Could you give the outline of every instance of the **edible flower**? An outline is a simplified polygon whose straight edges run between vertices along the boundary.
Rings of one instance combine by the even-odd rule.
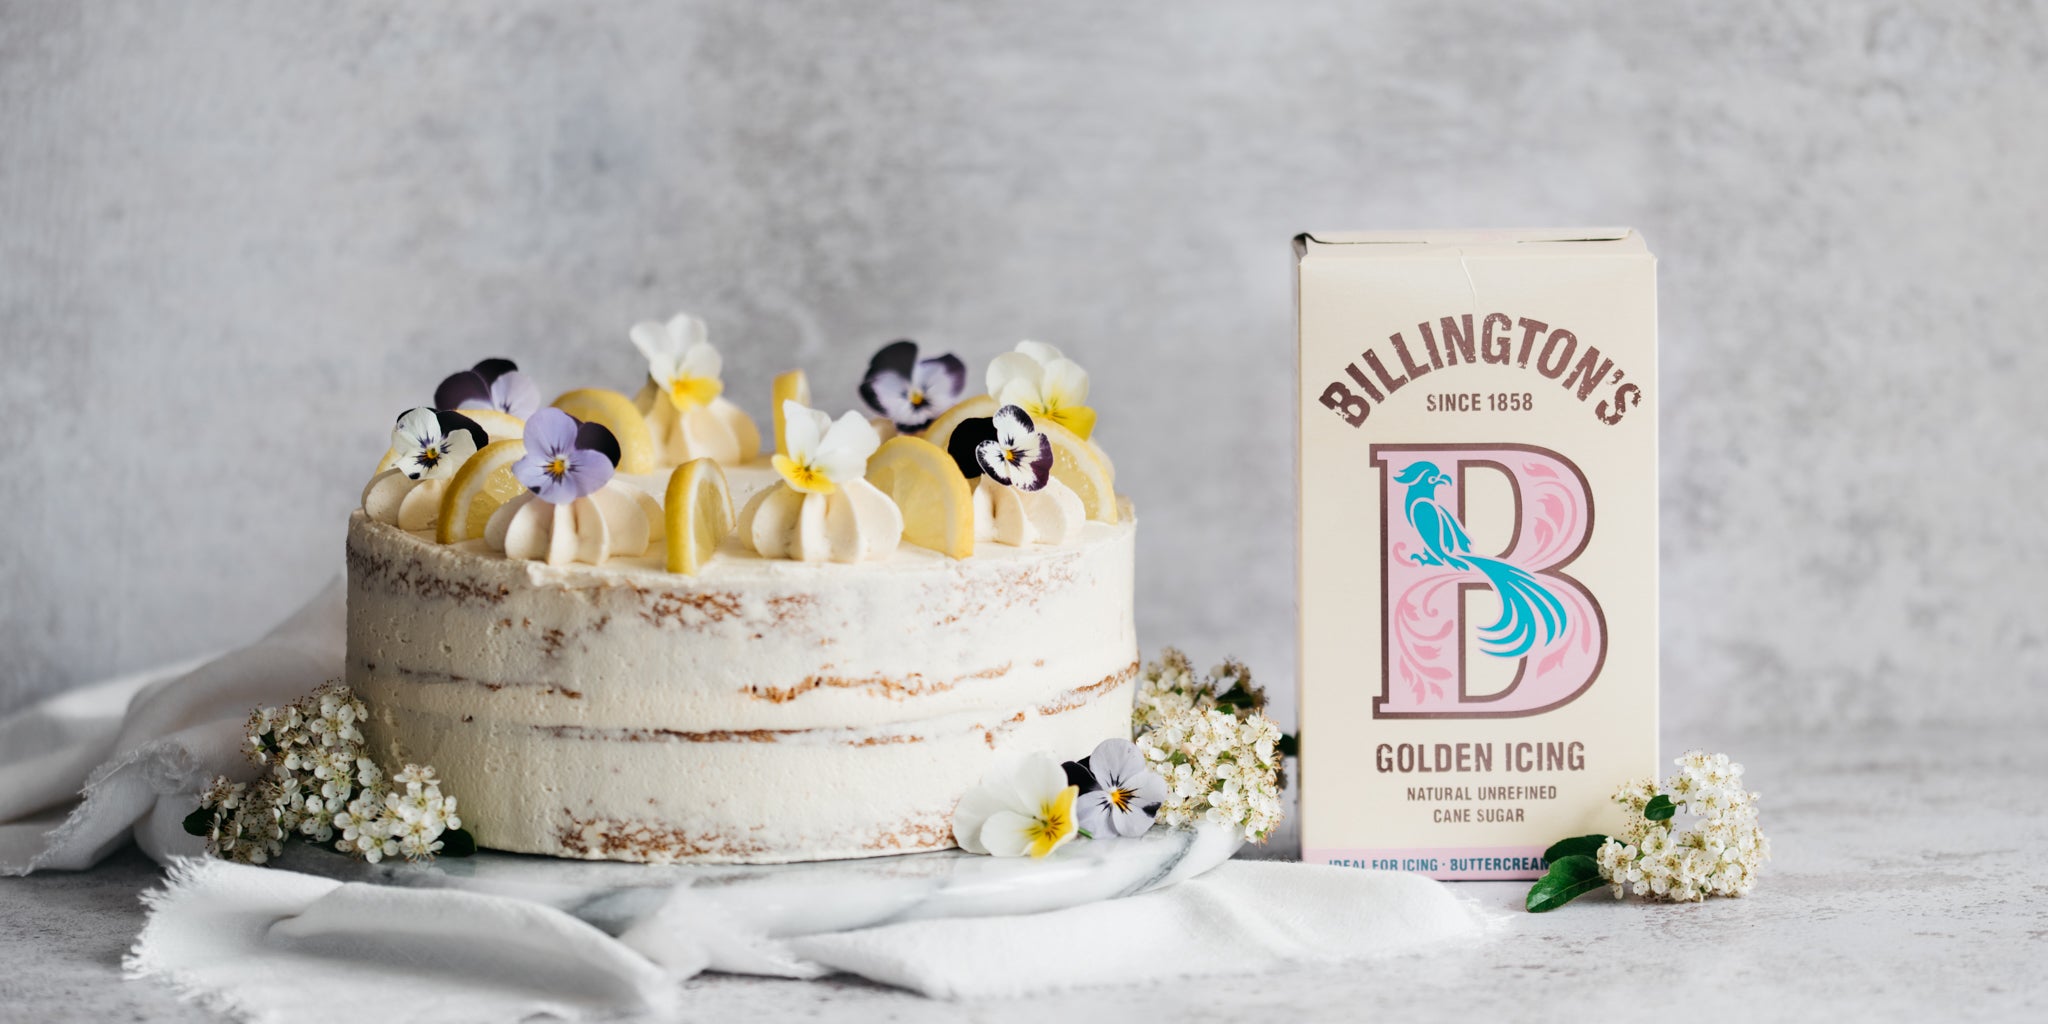
[[[557,505],[568,504],[599,490],[612,479],[621,450],[611,430],[596,422],[582,422],[556,408],[544,408],[526,420],[524,432],[525,455],[511,466],[515,478],[542,500]]]
[[[708,405],[722,394],[722,357],[708,341],[708,330],[704,321],[688,313],[680,313],[666,323],[647,321],[632,326],[629,337],[648,361],[650,377],[658,388],[671,399],[677,408],[685,411]]]
[[[1089,375],[1079,364],[1063,356],[1057,348],[1040,342],[1024,341],[1018,344],[1015,351],[1001,355],[991,362],[986,376],[989,394],[1002,404],[1021,406],[1033,416],[1058,424],[1083,439],[1089,438],[1096,419],[1095,411],[1086,405],[1089,389]]]
[[[871,360],[859,390],[864,401],[873,409],[893,422],[899,430],[907,433],[921,430],[959,401],[965,391],[967,370],[963,361],[951,353],[920,360],[916,342],[905,339],[884,346]]]
[[[486,409],[500,411],[524,420],[542,406],[542,398],[538,387],[508,359],[493,357],[478,362],[472,369],[458,372],[444,379],[435,391],[435,406],[444,409]]]
[[[790,487],[805,493],[830,494],[849,481],[864,478],[867,460],[880,446],[880,438],[873,425],[858,413],[849,411],[835,422],[825,413],[808,408],[793,400],[785,400],[783,408],[787,454],[776,454],[771,462]]]
[[[1035,431],[1033,421],[1023,408],[1006,404],[991,419],[993,436],[979,441],[974,448],[975,461],[981,472],[998,482],[1025,492],[1037,491],[1047,484],[1053,460],[1052,446],[1044,433]]]
[[[1151,828],[1169,790],[1163,778],[1149,767],[1141,750],[1130,740],[1112,738],[1102,741],[1087,758],[1062,765],[1068,781],[1078,787],[1078,826],[1093,836],[1139,837]]]
[[[1053,758],[1043,753],[1005,755],[992,764],[977,786],[966,793],[955,808],[952,824],[956,842],[968,852],[1003,857],[1029,856],[1042,859],[1079,833],[1075,810],[1078,788],[1069,784],[1065,772]]]
[[[411,480],[439,479],[451,476],[461,464],[488,442],[488,436],[481,426],[469,418],[452,411],[420,407],[408,410],[398,417],[392,436],[392,445],[398,456],[395,465]]]

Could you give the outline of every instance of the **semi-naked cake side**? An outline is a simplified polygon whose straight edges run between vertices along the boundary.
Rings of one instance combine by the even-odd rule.
[[[1135,522],[1089,523],[1078,543],[1024,548],[995,546],[962,561],[906,544],[887,560],[851,566],[762,559],[736,547],[721,551],[716,576],[689,578],[662,572],[653,556],[563,567],[504,559],[473,541],[451,546],[354,514],[348,527],[348,684],[372,706],[369,741],[390,763],[434,763],[482,846],[574,858],[758,863],[871,856],[953,846],[949,814],[998,750],[1087,750],[1103,737],[1128,733],[1137,660],[1132,591]]]

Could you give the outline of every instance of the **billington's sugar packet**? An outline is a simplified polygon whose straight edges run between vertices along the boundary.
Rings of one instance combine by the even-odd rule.
[[[1314,234],[1298,238],[1301,821],[1304,861],[1419,872],[1443,879],[1515,879],[1542,875],[1544,848],[1564,837],[1621,830],[1620,809],[1607,798],[1627,779],[1657,775],[1657,424],[1655,262],[1639,235],[1626,229],[1541,232]]]

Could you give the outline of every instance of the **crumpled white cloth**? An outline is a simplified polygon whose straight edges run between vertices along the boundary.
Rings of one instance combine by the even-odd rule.
[[[258,772],[242,753],[247,715],[256,706],[288,703],[342,673],[345,644],[344,591],[338,579],[260,641],[201,664],[127,676],[25,709],[0,720],[0,876],[49,869],[87,869],[132,838],[156,860],[201,853],[201,844],[182,830],[182,820],[196,805],[196,795],[216,774],[251,780]],[[58,821],[39,814],[82,796],[82,800]]]
[[[675,1008],[685,979],[706,969],[804,979],[842,971],[941,998],[995,997],[1114,982],[1260,970],[1285,963],[1351,960],[1479,937],[1488,916],[1438,883],[1410,875],[1238,860],[1161,892],[1036,915],[914,921],[850,931],[773,937],[725,910],[705,892],[678,887],[657,912],[616,938],[553,907],[503,894],[348,883],[296,872],[209,860],[181,823],[212,776],[255,777],[241,749],[249,709],[289,702],[341,673],[344,654],[343,589],[337,582],[259,642],[197,666],[137,675],[81,690],[0,720],[0,874],[87,869],[130,838],[170,870],[164,889],[147,894],[150,915],[125,964],[132,976],[161,978],[185,995],[245,1020],[317,1022],[358,1018],[366,1007],[335,992],[376,999],[380,1018],[456,1024],[548,1013],[569,1020]],[[1074,935],[1119,937],[1091,944],[1087,958],[1072,956]]]
[[[563,912],[508,896],[339,882],[294,872],[207,860],[176,861],[166,889],[148,895],[153,914],[125,963],[131,975],[161,978],[192,999],[256,1024],[354,1024],[363,1008],[333,993],[373,994],[385,1019],[456,1023],[512,1020],[540,1012],[575,1021],[624,1013],[667,1013],[687,1002],[680,983],[715,959],[730,965],[732,943],[743,943],[760,974],[808,978],[842,971],[943,999],[1012,997],[1075,987],[1258,972],[1289,964],[1352,961],[1476,940],[1490,928],[1489,915],[1434,881],[1415,875],[1272,862],[1234,861],[1163,891],[1033,915],[912,921],[852,931],[775,939],[735,934],[729,921],[699,921],[716,911],[690,889],[677,889],[669,909],[616,939]],[[1087,937],[1085,956],[1076,956],[1076,937]]]

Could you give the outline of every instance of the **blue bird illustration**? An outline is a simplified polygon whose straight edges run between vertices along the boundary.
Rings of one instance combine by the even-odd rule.
[[[1469,537],[1455,515],[1436,500],[1436,488],[1453,482],[1431,461],[1416,462],[1394,479],[1407,487],[1404,502],[1405,516],[1427,550],[1408,556],[1417,563],[1480,572],[1495,590],[1503,607],[1499,620],[1481,630],[1482,648],[1497,657],[1519,657],[1537,645],[1539,629],[1545,646],[1563,631],[1566,615],[1562,602],[1525,570],[1494,558],[1472,554]]]

